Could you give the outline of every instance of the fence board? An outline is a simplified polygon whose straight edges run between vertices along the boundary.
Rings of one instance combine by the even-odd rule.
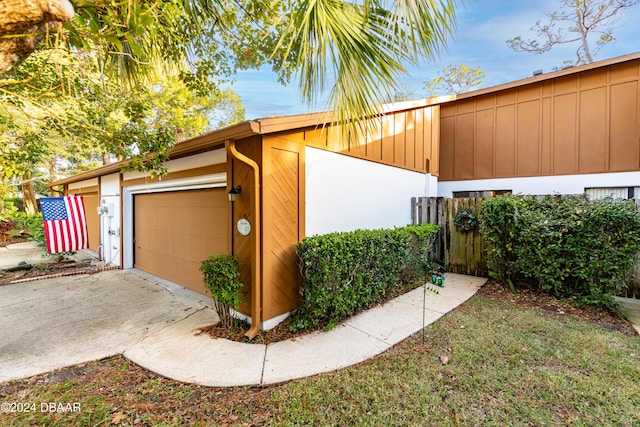
[[[451,199],[421,197],[412,199],[412,220],[414,224],[422,224],[429,223],[441,225],[432,253],[433,259],[444,266],[447,271],[464,274],[486,277],[487,273],[485,250],[485,241],[478,229],[471,232],[458,232],[455,227],[455,216],[460,209],[470,209],[474,215],[478,215],[482,198],[465,199],[461,198]]]

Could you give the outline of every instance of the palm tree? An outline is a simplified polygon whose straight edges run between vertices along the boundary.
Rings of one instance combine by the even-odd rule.
[[[171,66],[188,62],[183,74],[190,84],[205,86],[211,73],[220,76],[231,75],[235,69],[270,63],[285,82],[293,73],[297,75],[302,98],[309,103],[314,103],[328,91],[327,109],[338,112],[331,120],[351,124],[357,120],[381,114],[380,104],[391,98],[407,65],[436,56],[444,48],[455,23],[455,0],[402,0],[392,1],[372,0],[352,1],[330,0],[307,0],[295,2],[256,0],[237,0],[229,2],[220,0],[144,1],[78,0],[75,4],[75,18],[65,23],[60,31],[49,30],[45,46],[59,46],[61,40],[69,46],[99,55],[105,72],[111,71],[129,80],[135,79],[144,74],[144,70],[159,63]],[[253,39],[250,47],[246,47],[248,38]],[[22,0],[10,0],[11,5]]]

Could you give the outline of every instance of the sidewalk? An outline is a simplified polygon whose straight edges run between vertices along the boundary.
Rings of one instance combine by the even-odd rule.
[[[176,380],[210,386],[236,386],[273,384],[343,368],[366,360],[383,352],[421,329],[423,325],[423,288],[418,288],[383,305],[375,307],[352,318],[329,332],[316,332],[298,338],[266,345],[235,342],[198,333],[199,328],[213,324],[217,321],[212,299],[151,275],[132,269],[53,278],[0,286],[0,374],[0,382],[23,378],[86,362],[121,354],[150,371]],[[427,293],[425,303],[425,325],[430,324],[474,295],[486,279],[448,273],[445,285],[438,294]]]
[[[619,297],[615,298],[621,303],[623,310],[627,311],[629,315],[629,320],[636,331],[640,334],[640,299],[625,298]]]
[[[366,360],[383,352],[421,329],[423,325],[423,288],[418,288],[383,305],[369,310],[354,317],[329,332],[317,332],[298,338],[266,345],[233,342],[204,335],[195,335],[194,331],[201,327],[211,324],[211,314],[202,310],[146,338],[123,353],[125,357],[151,371],[176,380],[210,386],[234,386],[274,384],[343,368]],[[450,273],[439,295],[426,293],[425,324],[430,324],[474,295],[487,279]]]

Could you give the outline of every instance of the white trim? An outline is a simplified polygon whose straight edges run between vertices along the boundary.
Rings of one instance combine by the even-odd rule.
[[[182,158],[167,161],[165,164],[169,173],[182,171],[202,167],[219,164],[224,164],[227,160],[225,149],[219,149],[210,151]],[[150,177],[150,172],[129,171],[124,173],[123,180],[129,180]]]
[[[68,190],[72,190],[84,188],[89,187],[98,186],[99,182],[98,178],[92,178],[94,179],[89,179],[87,180],[70,183],[68,185]]]
[[[291,315],[291,312],[287,312],[265,321],[261,322],[260,326],[263,331],[269,330],[274,328],[283,321]],[[250,325],[252,324],[251,317],[248,315],[243,314],[236,310],[230,309],[231,316],[237,319],[245,322]]]
[[[133,195],[138,194],[190,190],[226,187],[227,181],[226,172],[195,177],[156,182],[144,184],[129,186],[123,188],[122,202],[123,204],[122,212],[123,220],[123,268],[133,268],[134,264],[133,255],[134,251],[133,244]]]
[[[438,196],[448,198],[453,197],[453,192],[464,191],[479,191],[510,190],[515,194],[535,195],[558,194],[583,194],[586,188],[601,187],[635,187],[640,185],[640,171],[634,172],[604,173],[533,177],[503,178],[476,180],[448,181],[438,181]]]

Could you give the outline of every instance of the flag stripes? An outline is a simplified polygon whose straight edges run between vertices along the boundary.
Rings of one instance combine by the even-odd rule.
[[[43,216],[44,228],[47,245],[47,249],[50,254],[73,251],[88,248],[88,236],[83,196],[67,196],[65,197],[44,198],[40,199]]]

